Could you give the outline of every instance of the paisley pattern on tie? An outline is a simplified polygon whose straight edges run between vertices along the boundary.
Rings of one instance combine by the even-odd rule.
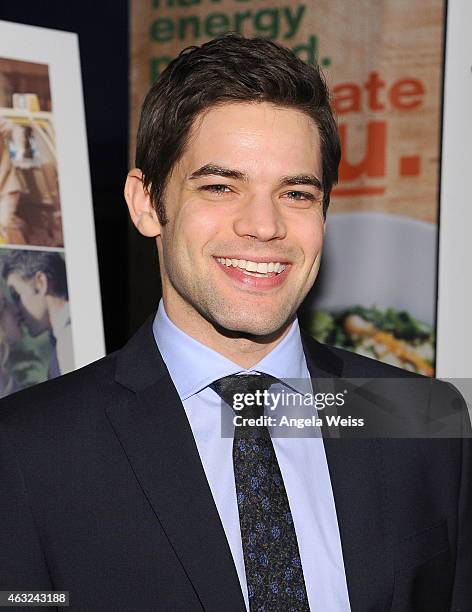
[[[295,530],[285,487],[270,435],[267,427],[243,427],[236,427],[233,443],[233,462],[242,541],[250,608],[251,612],[304,612],[309,611],[306,589]],[[232,375],[217,381],[210,386],[232,407],[234,393],[252,393],[267,389],[278,380],[266,375]],[[246,407],[237,413],[244,417],[256,417],[262,415],[263,407]]]

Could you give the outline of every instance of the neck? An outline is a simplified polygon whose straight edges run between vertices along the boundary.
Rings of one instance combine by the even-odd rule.
[[[245,369],[249,369],[261,360],[278,345],[287,334],[294,319],[289,321],[280,329],[268,335],[260,336],[233,331],[222,328],[206,319],[192,308],[188,306],[189,313],[184,313],[181,308],[174,308],[164,299],[164,305],[167,315],[174,325],[188,335]]]

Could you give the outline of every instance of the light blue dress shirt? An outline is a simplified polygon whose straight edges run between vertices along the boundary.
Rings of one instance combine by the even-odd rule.
[[[200,457],[230,548],[248,611],[249,606],[232,459],[232,438],[221,436],[221,399],[208,385],[220,378],[228,375],[248,372],[267,373],[279,379],[310,379],[302,346],[298,322],[294,321],[288,333],[278,345],[250,370],[246,370],[189,336],[173,324],[168,317],[161,299],[153,325],[153,331],[157,345],[179,395],[193,433]],[[350,609],[337,517],[323,441],[321,437],[273,437],[273,443],[285,485],[296,532],[311,612],[344,612]]]

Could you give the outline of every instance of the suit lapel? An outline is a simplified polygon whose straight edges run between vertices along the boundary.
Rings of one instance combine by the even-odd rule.
[[[387,519],[385,480],[382,471],[382,441],[373,439],[324,439],[324,443],[337,514],[350,601],[352,610],[387,609],[392,595],[393,583],[393,560],[391,544],[392,540]],[[343,361],[328,348],[303,334],[302,338],[308,367],[313,379],[350,375],[344,372]]]
[[[116,381],[130,390],[127,401],[107,409],[108,416],[144,493],[147,498],[189,578],[204,609],[217,611],[221,610],[242,611],[245,606],[233,560],[219,516],[209,487],[191,430],[179,397],[157,349],[152,332],[152,322],[148,321],[117,355]]]
[[[246,610],[229,546],[201,463],[193,436],[179,397],[157,349],[152,332],[151,318],[117,355],[116,381],[129,390],[127,400],[106,409],[107,413],[142,489],[183,566],[204,609],[236,611]],[[351,607],[353,611],[387,607],[391,596],[393,583],[391,539],[386,521],[385,482],[382,473],[382,442],[374,440],[325,439],[324,443],[336,507]],[[308,367],[313,379],[343,376],[343,361],[331,350],[307,337],[302,336]]]

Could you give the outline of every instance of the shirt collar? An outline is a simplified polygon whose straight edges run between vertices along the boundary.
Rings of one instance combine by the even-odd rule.
[[[306,392],[306,380],[309,376],[300,336],[298,321],[294,321],[285,337],[275,348],[249,370],[245,369],[191,337],[175,325],[168,317],[161,299],[153,324],[153,332],[156,343],[182,401],[197,393],[219,378],[233,374],[257,372],[271,375],[279,379],[289,379],[289,386],[302,393]]]

